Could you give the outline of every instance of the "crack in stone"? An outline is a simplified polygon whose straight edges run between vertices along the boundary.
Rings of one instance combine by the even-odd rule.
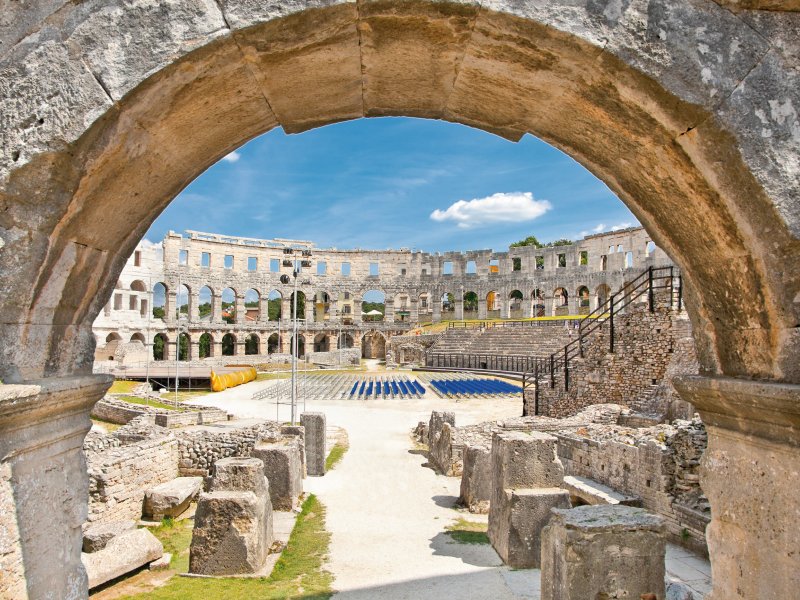
[[[362,0],[356,0],[356,9],[357,13],[356,18],[356,29],[358,37],[360,68],[361,95],[362,109],[362,116],[366,117],[367,111],[365,93],[365,85],[366,66],[364,62],[362,30],[361,28],[362,18],[361,8]]]

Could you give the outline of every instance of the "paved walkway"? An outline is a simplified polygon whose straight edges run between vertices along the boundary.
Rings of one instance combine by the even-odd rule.
[[[512,570],[503,566],[491,546],[457,544],[445,532],[445,527],[459,517],[485,521],[487,517],[458,512],[452,508],[459,494],[460,479],[438,475],[423,466],[426,458],[413,450],[409,432],[421,420],[427,421],[433,408],[456,411],[458,425],[519,414],[519,400],[496,401],[474,400],[457,402],[435,398],[405,401],[327,401],[308,405],[307,410],[326,412],[328,424],[346,428],[351,448],[336,469],[321,478],[309,478],[304,481],[305,490],[317,494],[327,508],[327,528],[332,534],[329,569],[335,576],[336,598],[342,600],[418,600],[450,598],[484,600],[539,599],[539,570]],[[709,563],[675,547],[670,547],[667,562],[668,574],[691,585],[698,593],[710,590]],[[254,389],[248,385],[214,395],[212,403],[240,416],[275,418],[275,405],[248,400]]]

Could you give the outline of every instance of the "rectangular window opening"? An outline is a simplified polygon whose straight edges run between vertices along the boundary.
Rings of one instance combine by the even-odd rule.
[[[201,267],[210,268],[211,256],[209,252],[202,252],[201,257]]]
[[[179,250],[179,264],[182,265],[187,265],[188,263],[188,250]]]
[[[257,269],[258,261],[257,257],[248,257],[247,262],[247,267],[248,271],[256,271]]]
[[[544,256],[536,256],[535,259],[536,265],[536,269],[539,270],[543,270],[545,266],[545,263]]]
[[[520,257],[514,257],[512,260],[512,270],[515,271],[521,271],[522,269],[522,261]]]
[[[317,264],[317,275],[326,275],[327,269],[327,263],[324,261],[318,261]]]
[[[348,262],[345,262],[341,263],[341,275],[345,277],[349,277],[351,273],[351,264]]]
[[[654,253],[656,249],[656,244],[652,241],[647,241],[646,246],[646,256],[650,256]]]
[[[114,310],[121,310],[122,304],[122,294],[115,294],[114,299]]]
[[[379,263],[375,262],[371,262],[369,265],[369,276],[378,276],[380,272],[380,268]]]
[[[233,269],[234,259],[233,255],[225,255],[224,258],[224,268],[227,269]]]
[[[477,266],[476,261],[467,261],[466,266],[466,274],[470,275],[471,274],[476,274],[477,272]]]
[[[565,252],[557,255],[558,261],[558,267],[563,268],[567,266],[566,256]]]
[[[625,254],[625,268],[629,268],[633,267],[633,253],[634,252],[630,251],[626,253]]]
[[[499,260],[497,259],[492,259],[489,261],[488,272],[491,274],[495,274],[499,273]]]
[[[581,251],[580,254],[580,265],[588,265],[589,261],[589,255],[588,251]]]
[[[443,275],[452,275],[453,273],[453,262],[451,261],[444,261],[442,271]]]
[[[136,250],[134,254],[134,266],[139,267],[141,266],[141,251]]]
[[[270,272],[276,273],[280,271],[280,267],[281,263],[280,259],[275,258],[271,258],[273,259],[270,259]]]
[[[137,297],[132,295],[129,298],[129,310],[135,311],[137,308]]]

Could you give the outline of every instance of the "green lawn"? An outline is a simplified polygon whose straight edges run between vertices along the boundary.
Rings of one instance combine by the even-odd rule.
[[[347,443],[337,442],[331,450],[326,459],[325,470],[328,471],[334,468],[341,460],[349,447]]]
[[[325,508],[313,494],[305,500],[287,545],[270,576],[266,578],[191,578],[174,576],[164,586],[147,593],[125,597],[140,600],[210,600],[214,599],[237,600],[281,600],[288,599],[325,600],[332,596],[333,576],[323,568],[330,542],[330,535],[325,529]],[[171,566],[180,572],[188,569],[188,550],[191,534],[189,520],[172,526],[165,524],[153,531],[164,542],[165,550],[174,552]]]
[[[128,394],[132,393],[135,387],[141,384],[141,382],[137,381],[119,380],[115,380],[112,384],[110,388],[107,393],[112,394]]]
[[[467,520],[463,518],[459,518],[452,524],[445,528],[449,536],[456,542],[466,544],[490,544],[487,533],[488,525],[485,523],[481,523]]]

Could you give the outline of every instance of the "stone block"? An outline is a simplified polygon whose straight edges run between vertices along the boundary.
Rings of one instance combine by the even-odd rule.
[[[297,425],[283,425],[280,430],[281,435],[285,437],[297,437],[300,441],[300,455],[302,472],[305,477],[306,471],[306,463],[305,440],[305,430],[303,426]]]
[[[306,468],[308,476],[322,476],[325,474],[326,450],[326,417],[324,413],[318,412],[307,412],[301,414],[300,419],[305,431],[305,441]]]
[[[215,491],[201,494],[195,516],[195,522],[190,550],[189,572],[197,574],[212,575],[230,575],[256,572],[263,567],[273,540],[272,519],[272,508],[268,496],[258,497],[251,491]]]
[[[169,569],[171,561],[172,555],[171,553],[167,553],[165,552],[160,558],[150,563],[148,568],[152,571],[158,571],[165,570]]]
[[[496,494],[506,489],[545,487],[561,487],[565,471],[562,464],[556,453],[557,440],[554,436],[536,431],[529,433],[510,431],[511,432],[495,433],[492,440],[492,484]]]
[[[120,521],[91,525],[84,531],[83,538],[83,552],[88,553],[92,553],[103,549],[111,539],[125,532],[136,529],[136,523],[132,520]]]
[[[495,495],[490,506],[488,535],[491,543],[504,563],[513,568],[539,568],[541,563],[541,537],[543,529],[551,519],[551,509],[556,508],[570,509],[569,492],[558,488],[538,488],[536,489],[505,489],[501,495]]]
[[[148,529],[134,529],[120,534],[112,538],[106,545],[104,549],[91,553],[83,553],[81,557],[83,564],[88,576],[88,588],[93,588],[132,571],[161,557],[163,553],[163,545]]]
[[[620,505],[581,506],[570,510],[554,509],[549,523],[542,533],[541,600],[584,600],[588,598],[606,598],[638,600],[649,594],[659,600],[665,599],[665,527],[663,519],[642,509]]]
[[[238,457],[230,457],[218,460],[215,464],[215,473],[209,486],[209,491],[252,491],[258,497],[265,497],[269,494],[267,481],[264,474],[264,466],[262,461],[256,458]]]
[[[488,513],[491,496],[491,450],[483,446],[466,446],[463,455],[463,466],[460,491],[460,503],[467,507],[470,512],[477,513]]]
[[[202,487],[204,480],[200,477],[180,477],[159,485],[145,492],[143,514],[156,520],[160,520],[164,517],[176,517],[186,510],[191,502],[196,498]]]
[[[293,440],[273,443],[259,442],[251,452],[251,457],[260,459],[264,465],[264,473],[269,483],[269,490],[272,507],[276,510],[288,511],[295,507],[299,496],[302,492],[302,473],[300,463],[300,451],[299,443]]]
[[[427,436],[426,441],[429,447],[432,445],[434,437],[439,435],[444,424],[445,423],[449,423],[451,427],[455,427],[455,412],[432,411],[427,430]]]

